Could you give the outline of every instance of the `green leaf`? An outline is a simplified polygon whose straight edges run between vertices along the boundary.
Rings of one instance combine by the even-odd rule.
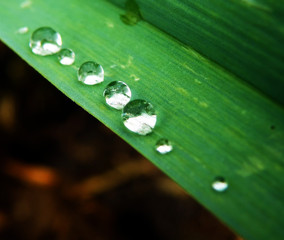
[[[284,233],[282,228],[284,221],[284,163],[284,110],[279,106],[237,77],[235,71],[231,73],[165,33],[145,21],[140,21],[131,26],[124,24],[119,17],[125,13],[119,8],[106,1],[53,0],[45,1],[36,0],[30,1],[15,0],[0,2],[0,38],[9,46],[60,90],[124,139],[170,176],[199,201],[240,234],[247,239],[284,239]],[[133,99],[144,99],[150,101],[156,109],[158,116],[157,125],[154,132],[147,136],[139,136],[127,130],[123,125],[121,119],[121,112],[111,109],[105,104],[102,94],[104,87],[113,80],[125,81],[132,88]],[[28,46],[30,34],[19,34],[16,30],[26,25],[31,31],[42,26],[49,26],[60,32],[63,39],[63,45],[74,50],[76,54],[75,66],[60,66],[56,56],[41,57],[33,54]],[[77,68],[84,62],[91,60],[101,63],[105,70],[105,82],[96,86],[87,86],[77,81]],[[162,137],[168,138],[174,145],[174,151],[166,155],[159,155],[154,149],[155,142]],[[224,176],[230,185],[225,193],[217,193],[212,190],[211,183],[216,176]],[[244,70],[240,65],[235,65],[235,70],[240,73]],[[198,44],[200,38],[193,38],[190,44]],[[233,43],[227,48],[233,51],[237,46]],[[227,59],[220,58],[221,64],[225,66]],[[260,50],[261,46],[255,45],[255,51]],[[266,64],[265,59],[260,59],[260,64]],[[211,8],[204,3],[203,10]],[[207,15],[200,15],[200,18],[206,20]],[[251,61],[250,57],[245,55],[246,61]],[[215,15],[223,18],[217,10]],[[218,40],[222,41],[221,35],[217,35]],[[212,42],[208,42],[208,50],[211,46]]]
[[[284,96],[283,92],[284,86],[284,48],[282,47],[284,39],[284,2],[280,0],[230,0],[226,1],[222,0],[197,0],[193,1],[183,0],[178,1],[166,0],[136,0],[139,6],[139,10],[144,19],[173,36],[182,42],[189,45],[202,54],[258,88],[280,103],[284,104]],[[128,1],[124,0],[109,0],[120,6],[128,5]]]

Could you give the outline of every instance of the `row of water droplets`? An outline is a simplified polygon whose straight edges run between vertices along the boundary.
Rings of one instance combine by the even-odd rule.
[[[107,104],[111,107],[118,110],[122,110],[121,117],[125,127],[131,131],[140,135],[146,135],[152,132],[156,124],[157,116],[154,107],[148,101],[140,99],[132,100],[131,102],[131,91],[128,85],[121,81],[113,81],[107,85],[103,93]],[[41,27],[34,31],[31,36],[29,45],[33,53],[37,55],[44,56],[57,54],[60,64],[65,65],[72,65],[75,60],[75,54],[72,49],[62,48],[62,39],[60,34],[50,27]],[[93,85],[98,84],[104,81],[104,71],[101,65],[93,61],[89,61],[82,64],[78,69],[77,76],[79,81],[87,85]],[[156,151],[161,154],[167,154],[173,150],[173,144],[167,139],[163,138],[158,140],[155,146]],[[212,188],[216,191],[221,192],[227,189],[228,185],[226,181],[221,177],[217,177],[212,184]]]
[[[146,135],[152,132],[156,124],[157,116],[154,108],[151,103],[144,100],[139,99],[131,101],[131,91],[128,85],[121,81],[115,81],[108,84],[103,93],[107,104],[111,107],[122,111],[122,119],[125,126],[131,131],[141,135]],[[58,55],[59,62],[63,65],[72,65],[75,60],[75,53],[70,49],[62,48],[62,39],[59,33],[49,27],[41,27],[33,32],[30,41],[30,47],[33,53],[37,55],[44,56],[56,54]],[[87,85],[93,85],[98,84],[104,81],[104,71],[101,65],[93,61],[89,61],[82,64],[79,68],[77,73],[79,81]],[[171,143],[166,139],[162,139],[158,141],[156,149],[159,153],[164,154],[169,152],[172,150],[172,146],[167,146]]]

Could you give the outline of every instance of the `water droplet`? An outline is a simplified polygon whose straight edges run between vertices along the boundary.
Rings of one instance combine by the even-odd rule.
[[[101,65],[97,63],[90,61],[83,63],[80,67],[78,71],[78,80],[88,85],[94,85],[100,83],[104,81],[104,71]]]
[[[163,139],[158,140],[156,144],[156,151],[160,153],[161,154],[165,154],[171,152],[173,149],[173,147],[170,141],[167,139],[161,138]]]
[[[20,5],[21,8],[25,8],[29,7],[32,3],[30,0],[27,0],[23,1]]]
[[[212,188],[216,191],[219,192],[223,192],[228,188],[228,184],[224,178],[222,177],[216,177],[212,184]]]
[[[138,4],[137,4],[135,0],[128,0],[126,1],[125,2],[125,8],[126,12],[125,14],[120,16],[121,20],[126,24],[129,25],[133,25],[137,24],[138,21],[142,19],[141,15]]]
[[[25,26],[26,27],[22,27],[17,30],[17,33],[22,34],[24,34],[28,32],[29,30],[29,28]]]
[[[105,96],[106,102],[107,104],[112,107],[119,110],[123,108],[130,100],[131,96],[131,91],[127,84],[121,81],[115,81],[108,84],[103,93],[104,98]]]
[[[67,48],[63,49],[58,53],[58,57],[59,61],[62,65],[72,65],[74,63],[75,59],[75,53],[70,49],[65,49]]]
[[[34,31],[32,34],[29,45],[32,50],[34,54],[43,56],[50,55],[54,54],[60,51],[62,44],[62,40],[60,34],[53,29],[49,27],[41,27]]]
[[[134,100],[129,102],[124,108],[122,113],[122,117],[124,125],[131,131],[141,135],[146,135],[152,132],[155,126],[157,118],[157,116],[155,113],[154,107],[148,102],[144,100]]]

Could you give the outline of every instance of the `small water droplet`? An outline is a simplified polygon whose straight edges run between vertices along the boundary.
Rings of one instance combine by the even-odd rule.
[[[17,33],[22,34],[24,34],[28,32],[29,30],[29,28],[25,26],[26,27],[22,27],[17,30]]]
[[[165,154],[171,152],[173,149],[173,147],[171,143],[168,139],[163,138],[159,140],[158,140],[156,144],[156,151],[160,153],[161,154]]]
[[[43,56],[50,55],[54,54],[60,51],[62,44],[62,40],[60,34],[53,29],[49,27],[42,27],[37,29],[32,33],[32,34],[29,45],[32,50],[34,54]]]
[[[147,102],[148,101],[137,99],[139,100],[134,100],[129,102],[124,108],[122,114],[122,119],[125,126],[127,128],[131,131],[141,135],[146,135],[152,132],[156,124],[157,116],[155,112],[155,110],[151,103]]]
[[[105,96],[106,102],[107,104],[112,107],[119,110],[123,108],[130,100],[131,96],[131,91],[127,84],[121,81],[114,81],[109,84],[108,84],[103,93],[104,98]]]
[[[137,24],[138,21],[142,19],[141,15],[138,4],[137,4],[135,0],[126,0],[125,2],[125,6],[126,12],[125,14],[120,16],[121,20],[126,24],[129,25],[133,25]]]
[[[30,0],[27,0],[23,1],[20,5],[21,8],[25,8],[29,7],[32,3]]]
[[[61,50],[58,54],[58,58],[60,63],[63,65],[72,65],[74,63],[75,59],[75,54],[73,50],[69,49],[68,49],[64,48],[66,49],[61,49]]]
[[[101,65],[92,61],[88,61],[88,62],[83,63],[78,70],[78,80],[88,85],[94,85],[100,83],[104,81],[104,71]]]
[[[225,192],[223,191],[227,190],[228,186],[228,184],[226,180],[222,177],[216,177],[212,184],[212,187],[215,191],[220,192]]]

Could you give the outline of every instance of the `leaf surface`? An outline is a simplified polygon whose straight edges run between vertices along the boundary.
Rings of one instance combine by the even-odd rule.
[[[281,107],[223,68],[202,56],[191,48],[144,21],[139,21],[136,25],[130,26],[123,23],[120,19],[120,15],[124,14],[123,10],[106,1],[53,0],[45,1],[36,0],[30,1],[13,0],[0,2],[0,38],[4,42],[66,95],[111,129],[145,156],[177,182],[198,200],[232,228],[247,239],[283,239],[284,193],[284,153],[284,111]],[[121,112],[110,108],[106,105],[102,93],[107,83],[117,80],[124,81],[130,86],[134,99],[144,99],[150,101],[156,109],[158,116],[157,124],[154,132],[147,136],[139,136],[127,130],[121,120]],[[73,49],[77,55],[74,66],[60,66],[56,56],[43,57],[32,54],[28,44],[31,33],[20,34],[16,31],[26,25],[31,31],[43,26],[49,26],[61,33],[64,47]],[[105,69],[105,83],[93,86],[87,86],[77,81],[77,69],[83,62],[92,60],[100,63]],[[162,137],[167,138],[174,143],[174,151],[166,155],[159,155],[154,149],[155,142]],[[216,176],[224,176],[229,184],[229,189],[223,193],[215,193],[210,185]]]

